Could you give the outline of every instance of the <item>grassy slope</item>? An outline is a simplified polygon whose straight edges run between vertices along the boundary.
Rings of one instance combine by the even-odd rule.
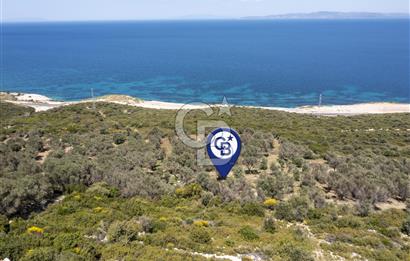
[[[233,118],[226,115],[207,118],[202,112],[191,112],[185,124],[188,131],[195,132],[196,120],[201,119],[221,119],[227,122],[232,128],[243,129],[248,128],[273,133],[297,143],[307,145],[315,152],[321,154],[331,151],[348,154],[352,154],[354,149],[370,149],[377,154],[381,154],[387,150],[393,149],[402,152],[404,156],[410,156],[410,125],[409,114],[368,115],[349,117],[340,116],[336,117],[323,117],[295,114],[268,110],[254,109],[232,108]],[[174,133],[176,111],[168,110],[157,110],[110,104],[99,103],[96,111],[84,108],[91,108],[91,104],[83,104],[55,109],[47,112],[35,113],[30,117],[16,118],[11,121],[14,128],[5,132],[25,130],[36,128],[41,129],[50,134],[61,134],[65,132],[86,132],[101,128],[107,128],[114,132],[122,132],[127,127],[138,129],[142,133],[154,127],[158,127],[169,133]],[[350,145],[352,150],[344,152],[343,145]]]
[[[243,253],[257,253],[264,258],[298,260],[322,248],[323,259],[332,258],[330,252],[350,259],[353,252],[370,259],[389,260],[408,260],[409,239],[401,236],[398,230],[406,215],[404,211],[394,210],[374,213],[367,217],[355,217],[350,210],[333,206],[322,209],[312,209],[304,223],[309,226],[277,220],[275,234],[263,230],[263,217],[249,213],[245,213],[239,203],[220,204],[217,200],[205,207],[197,196],[183,198],[173,194],[161,200],[149,200],[137,197],[124,199],[114,192],[108,193],[100,190],[69,194],[62,202],[51,205],[45,212],[33,215],[28,220],[14,219],[9,234],[0,234],[0,248],[5,256],[43,260],[47,257],[78,260],[96,258],[107,260],[120,257],[133,259],[137,257],[142,260],[153,259],[184,260],[190,255],[182,251],[172,250],[174,247],[188,251],[232,254]],[[233,118],[223,117],[229,125],[239,130],[247,128],[273,133],[281,138],[310,147],[315,152],[323,156],[327,153],[332,152],[343,155],[351,155],[358,151],[363,152],[369,151],[377,155],[389,155],[393,158],[408,158],[410,154],[410,122],[408,114],[343,117],[317,117],[254,109],[233,108]],[[40,129],[52,138],[72,133],[77,134],[104,131],[110,133],[126,132],[127,127],[145,134],[153,127],[159,127],[169,135],[173,135],[175,111],[161,111],[110,104],[97,104],[97,112],[86,108],[91,105],[82,104],[24,116],[33,111],[0,102],[6,113],[2,115],[2,122],[11,127],[0,130],[4,136]],[[141,216],[149,217],[153,227],[152,233],[141,234],[141,222],[132,223]],[[194,133],[195,119],[206,117],[200,113],[191,113],[186,125],[188,130]],[[251,240],[238,231],[248,225],[259,238]],[[131,234],[124,233],[116,237],[115,221],[125,221],[129,223],[118,224]],[[27,232],[32,225],[45,229],[40,233]],[[192,223],[196,220],[208,221],[207,227]],[[108,231],[109,244],[100,238]],[[270,216],[274,213],[266,208],[264,216]],[[207,235],[213,239],[208,240]]]

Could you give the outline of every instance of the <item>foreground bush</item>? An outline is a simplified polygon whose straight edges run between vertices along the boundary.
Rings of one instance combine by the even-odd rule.
[[[191,228],[190,233],[190,239],[197,243],[204,244],[208,243],[211,241],[211,237],[208,231],[203,227],[202,227],[195,226]]]
[[[263,207],[259,203],[255,202],[246,202],[248,203],[244,203],[241,208],[241,213],[252,216],[258,216],[262,217],[265,215],[265,211]]]
[[[257,233],[252,227],[248,226],[243,226],[238,232],[242,237],[244,239],[248,241],[251,241],[259,239],[259,235]]]
[[[272,217],[268,217],[264,219],[263,224],[263,229],[267,232],[271,233],[275,233],[277,229],[277,226],[275,221]]]
[[[107,233],[108,240],[112,242],[122,242],[126,243],[128,242],[137,240],[138,236],[138,233],[142,231],[142,228],[140,224],[137,220],[133,219],[132,220],[126,221],[114,221],[109,227]]]
[[[295,221],[302,222],[307,216],[309,209],[309,203],[307,199],[303,197],[292,197],[289,201],[285,202],[280,202],[276,208],[275,214],[276,218],[281,219],[282,219],[289,221]]]
[[[408,217],[406,221],[403,222],[401,229],[402,233],[406,234],[406,235],[410,236],[410,217]]]

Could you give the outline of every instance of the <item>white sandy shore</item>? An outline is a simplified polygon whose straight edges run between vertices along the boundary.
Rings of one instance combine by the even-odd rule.
[[[271,107],[237,106],[240,107],[257,108],[271,110],[275,110],[295,113],[332,116],[333,115],[348,115],[371,114],[398,113],[410,113],[410,104],[380,102],[378,103],[367,103],[348,105],[311,106],[305,106],[293,108]],[[90,102],[93,100],[86,100],[71,102],[54,101],[46,96],[35,94],[9,93],[7,94],[3,92],[0,95],[1,99],[20,105],[32,107],[37,111],[43,111],[62,106],[84,102]],[[206,105],[194,104],[185,105],[181,103],[176,103],[156,101],[144,101],[129,96],[119,95],[109,95],[94,99],[95,102],[108,102],[153,109],[165,109],[178,110],[182,108],[189,109],[197,109],[202,108]],[[220,104],[215,104],[211,106],[225,106]]]

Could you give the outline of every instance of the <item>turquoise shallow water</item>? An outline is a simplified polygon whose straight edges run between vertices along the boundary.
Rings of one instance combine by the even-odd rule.
[[[301,105],[316,104],[321,92],[324,104],[346,104],[381,101],[410,102],[409,59],[409,20],[361,20],[357,21],[198,21],[63,23],[3,24],[3,43],[2,90],[37,93],[63,100],[76,100],[90,97],[90,89],[93,88],[96,95],[117,93],[131,95],[145,99],[175,102],[221,102],[224,95],[232,104],[292,107]]]

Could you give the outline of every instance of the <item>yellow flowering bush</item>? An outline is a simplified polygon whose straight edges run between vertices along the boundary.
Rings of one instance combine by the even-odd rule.
[[[185,187],[178,188],[175,190],[175,194],[179,197],[188,198],[199,196],[201,196],[200,195],[202,191],[202,187],[198,184],[191,184],[187,185],[183,186]]]
[[[209,226],[209,222],[204,220],[196,220],[192,223],[196,226],[203,227],[207,227]]]
[[[99,213],[103,211],[105,209],[101,207],[97,207],[93,209],[94,213]]]
[[[182,188],[177,188],[175,191],[176,195],[178,196],[182,196],[183,195],[185,190],[183,189],[185,188],[180,187]]]
[[[31,226],[31,227],[27,229],[28,234],[29,233],[42,234],[44,233],[44,229],[39,227],[33,226]]]
[[[270,209],[274,208],[278,203],[279,202],[275,199],[273,198],[269,198],[265,200],[263,204],[266,207]]]
[[[98,196],[94,196],[94,199],[97,200],[102,200],[102,197]]]

